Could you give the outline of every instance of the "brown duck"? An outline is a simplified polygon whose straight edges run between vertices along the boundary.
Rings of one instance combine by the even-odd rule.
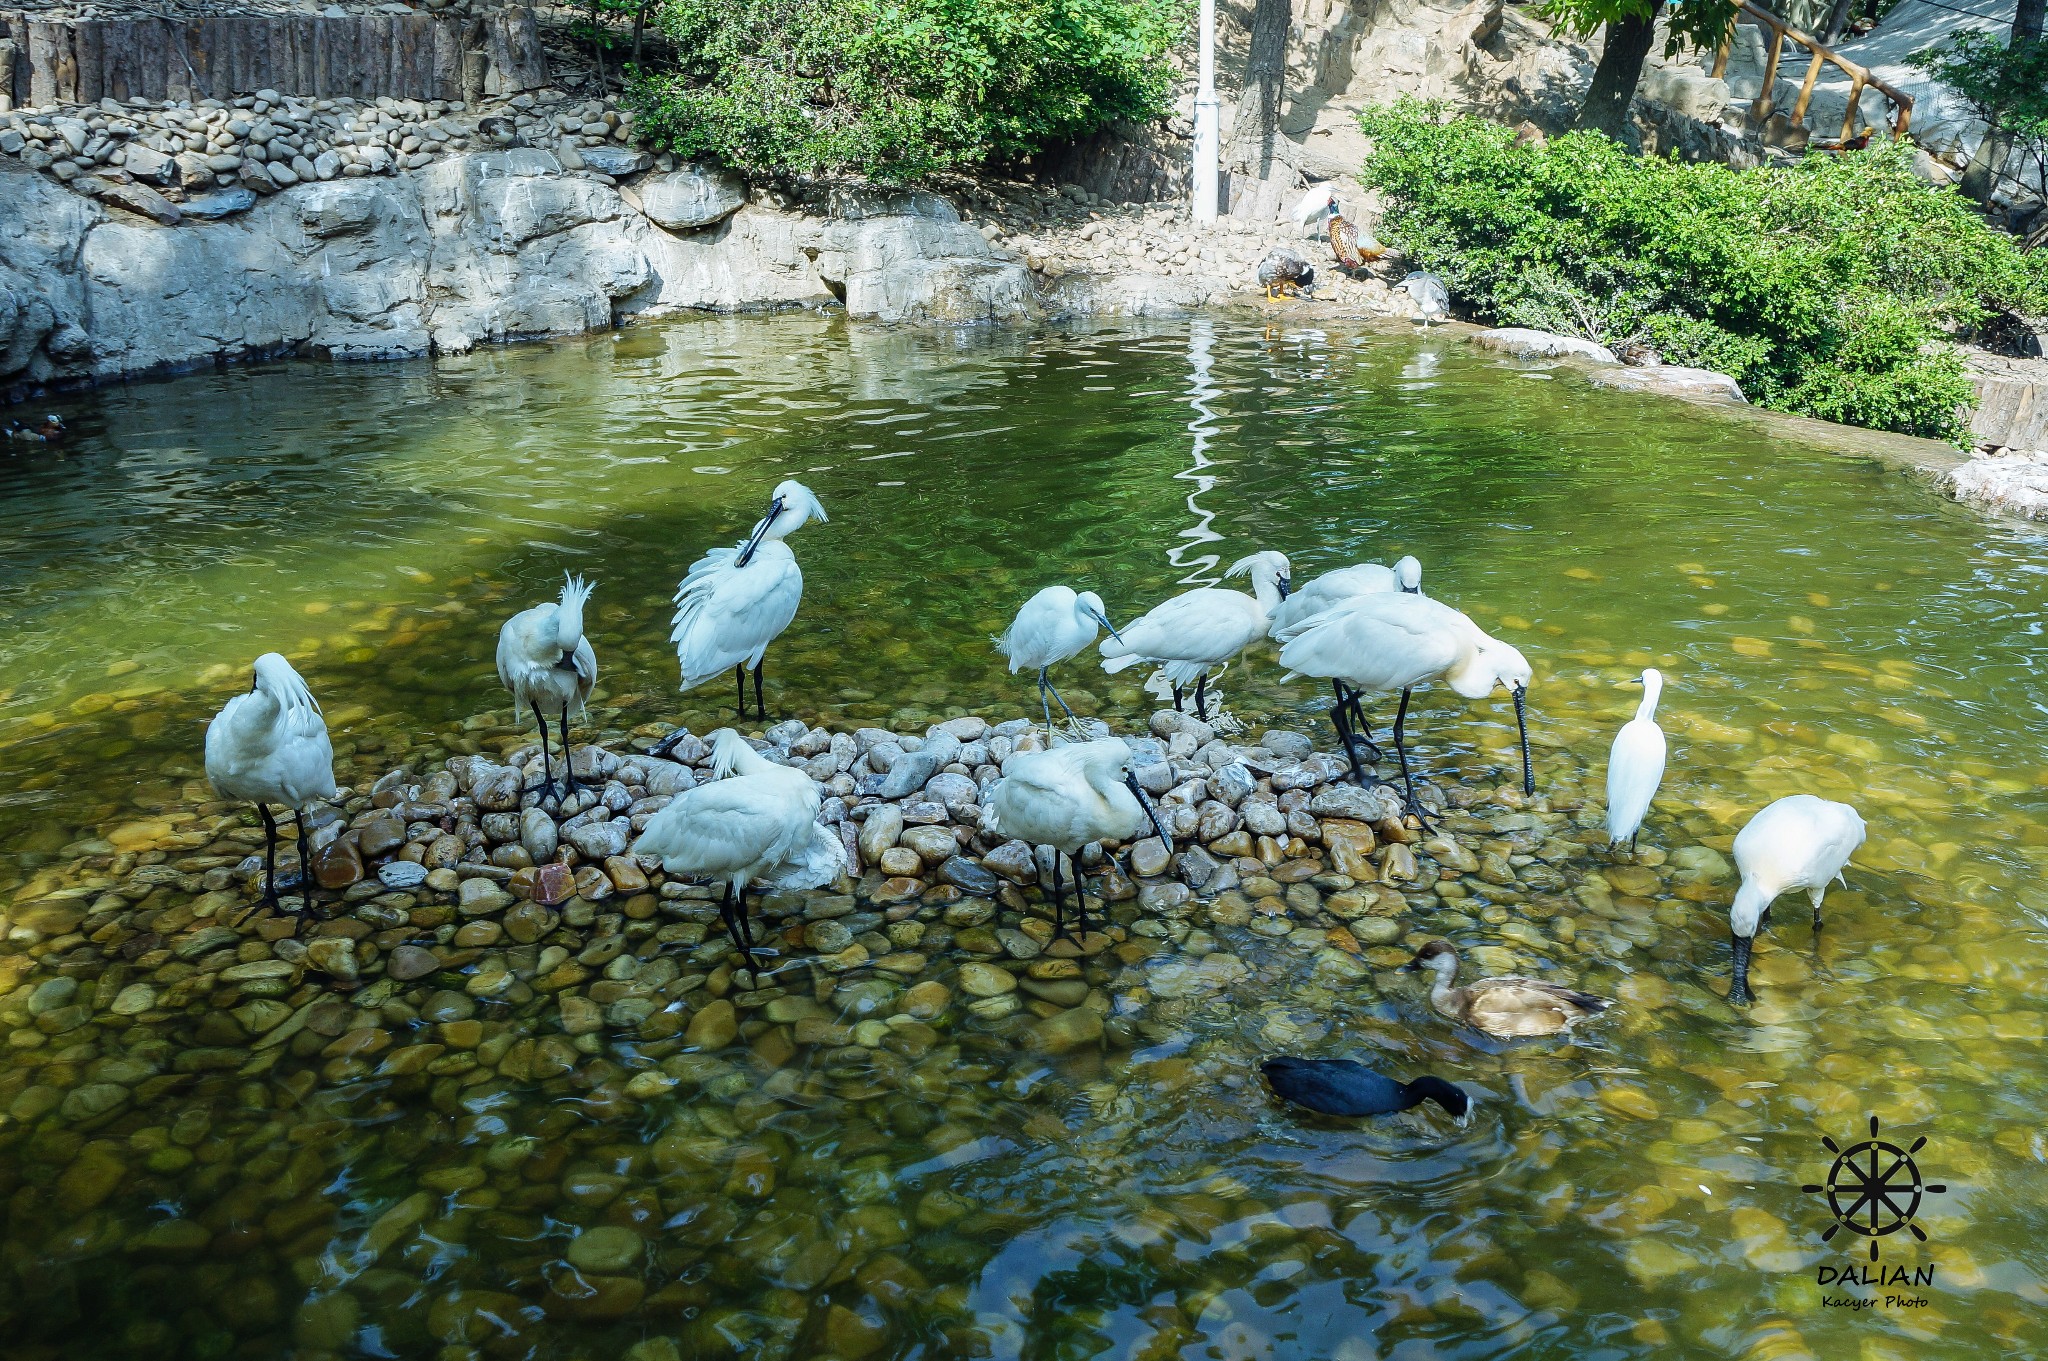
[[[1558,1034],[1610,1007],[1611,1001],[1552,984],[1523,977],[1495,977],[1479,979],[1463,987],[1453,986],[1459,959],[1449,943],[1434,940],[1422,946],[1406,968],[1412,971],[1429,970],[1435,975],[1430,1000],[1440,1014],[1498,1037],[1517,1038]]]
[[[1386,247],[1376,240],[1370,231],[1364,231],[1344,216],[1333,185],[1327,182],[1311,188],[1296,209],[1296,218],[1305,228],[1319,217],[1326,218],[1326,235],[1338,265],[1347,271],[1361,268],[1369,261],[1381,258],[1386,252]]]

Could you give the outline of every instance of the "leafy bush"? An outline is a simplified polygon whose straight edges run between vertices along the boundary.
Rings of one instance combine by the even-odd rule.
[[[972,164],[1009,161],[1126,120],[1148,119],[1164,112],[1171,76],[1166,54],[1184,24],[1186,0],[661,0],[658,24],[676,54],[671,68],[636,72],[631,89],[650,141],[681,154],[710,157],[749,172],[810,174],[848,171],[902,181]]]
[[[1956,92],[1993,128],[2009,137],[2032,165],[2036,190],[2048,197],[2048,40],[2037,38],[2006,43],[1997,34],[1965,30],[1954,35],[1946,44],[1909,58],[1909,63],[1927,71]]]
[[[1510,129],[1473,117],[1447,118],[1441,106],[1409,101],[1361,115],[1375,146],[1362,177],[1388,200],[1382,236],[1446,279],[1454,294],[1500,322],[1582,335],[1609,344],[1646,342],[1668,361],[1727,371],[1757,403],[1852,424],[1962,441],[1972,392],[1950,338],[2007,315],[2037,316],[2048,310],[2048,260],[2023,254],[1951,190],[1933,188],[1910,173],[1910,148],[1884,147],[1837,156],[1810,156],[1793,168],[1749,170],[1632,156],[1607,137],[1572,133],[1540,146],[1517,143]]]

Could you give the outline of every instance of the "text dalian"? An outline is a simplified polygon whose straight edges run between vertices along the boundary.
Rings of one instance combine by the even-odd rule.
[[[1861,1286],[1878,1288],[1903,1286],[1926,1287],[1934,1283],[1936,1266],[1931,1263],[1909,1269],[1904,1266],[1821,1265],[1816,1269],[1816,1283],[1824,1289],[1830,1286]],[[1925,1307],[1927,1299],[1915,1295],[1891,1293],[1880,1298],[1845,1295],[1837,1296],[1824,1293],[1820,1303],[1825,1307],[1847,1308],[1853,1311],[1870,1309],[1881,1303],[1888,1308],[1906,1308]]]

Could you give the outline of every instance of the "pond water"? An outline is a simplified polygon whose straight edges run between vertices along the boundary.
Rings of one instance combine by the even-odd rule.
[[[0,1323],[15,1358],[303,1356],[1273,1358],[1973,1357],[2047,1353],[2048,757],[2041,752],[2042,539],[1948,505],[1902,475],[1696,408],[1495,361],[1451,339],[1198,321],[990,335],[882,331],[794,318],[693,320],[428,364],[258,367],[110,390],[60,407],[76,438],[0,465],[0,892],[10,903],[0,1006]],[[1115,1018],[1102,1042],[1050,1055],[958,1004],[926,1023],[854,1034],[825,977],[712,1053],[605,1031],[583,1038],[576,1071],[542,1079],[468,1062],[397,1074],[333,1048],[329,1036],[407,1037],[433,1024],[380,983],[367,1013],[262,1049],[232,988],[167,990],[156,1009],[122,1015],[108,1000],[149,970],[78,934],[79,906],[193,922],[191,876],[248,850],[248,813],[212,802],[200,768],[202,726],[264,649],[288,652],[325,704],[344,784],[522,742],[491,665],[497,625],[577,570],[598,582],[589,628],[603,673],[583,739],[608,743],[726,721],[729,686],[677,695],[666,624],[675,581],[704,547],[742,537],[779,478],[811,485],[833,517],[791,540],[808,582],[799,619],[768,659],[770,712],[845,729],[1024,714],[1031,687],[1003,673],[987,642],[1028,593],[1055,579],[1094,586],[1120,620],[1262,547],[1292,554],[1297,572],[1414,552],[1429,589],[1528,655],[1542,831],[1512,821],[1512,710],[1429,692],[1410,717],[1424,766],[1475,801],[1466,843],[1547,871],[1405,884],[1398,943],[1350,955],[1200,908],[1137,946],[1087,961],[1083,978]],[[1819,942],[1789,899],[1759,943],[1754,1008],[1725,1005],[1729,882],[1704,858],[1771,797],[1803,790],[1854,802],[1871,826]],[[1498,1044],[1436,1017],[1400,960],[1432,936],[1620,1000],[1572,1041]],[[1868,1262],[1805,1191],[1872,1116],[1945,1187],[1881,1261],[1936,1270],[1920,1289],[1817,1286],[1816,1270]],[[1402,1076],[1436,1071],[1480,1097],[1469,1124],[1416,1114],[1366,1125],[1296,1118],[1262,1092],[1254,1062],[1270,1052],[1360,1056]],[[1633,865],[1594,848],[1607,744],[1648,664],[1663,668],[1671,764]],[[1326,736],[1322,691],[1256,650],[1221,681],[1239,720]],[[1068,701],[1135,730],[1152,701],[1080,660],[1063,672]],[[1235,959],[1195,990],[1145,972],[1176,952]],[[682,1081],[630,1099],[622,1083],[661,1058]],[[548,1025],[486,1005],[485,1036]]]

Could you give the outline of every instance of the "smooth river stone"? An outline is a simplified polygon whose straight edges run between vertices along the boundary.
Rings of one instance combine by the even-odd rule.
[[[582,1230],[570,1243],[566,1255],[571,1264],[585,1271],[613,1274],[629,1271],[640,1262],[645,1245],[641,1237],[630,1229],[616,1226],[598,1226]]]
[[[406,889],[418,887],[426,881],[429,872],[424,865],[411,861],[399,860],[381,866],[377,871],[377,878],[385,887],[395,889]]]
[[[958,981],[961,989],[971,996],[982,998],[996,997],[1012,992],[1017,986],[1015,977],[1005,969],[979,962],[967,962],[959,966]]]
[[[414,945],[401,945],[394,948],[387,957],[386,970],[389,976],[400,981],[412,981],[435,972],[440,966],[438,958],[429,950]]]

